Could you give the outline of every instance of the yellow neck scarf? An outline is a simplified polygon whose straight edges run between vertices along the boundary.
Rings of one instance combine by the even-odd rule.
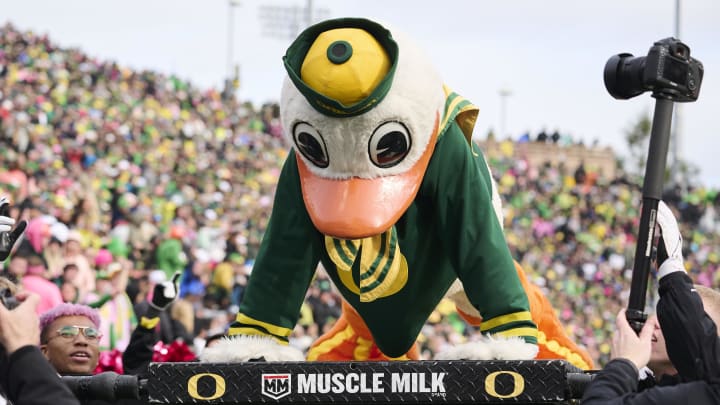
[[[359,295],[361,302],[370,302],[396,293],[402,289],[407,282],[408,274],[407,261],[399,249],[395,227],[393,227],[382,234],[362,239],[354,240],[337,239],[325,235],[325,243],[328,254],[336,266],[340,280],[352,292]],[[359,287],[353,278],[352,268],[359,254],[360,258]]]

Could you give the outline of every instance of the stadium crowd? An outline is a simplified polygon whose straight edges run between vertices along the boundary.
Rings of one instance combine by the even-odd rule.
[[[269,104],[257,109],[213,89],[202,90],[177,77],[150,71],[137,71],[88,56],[80,50],[59,47],[47,37],[6,25],[0,29],[0,195],[8,195],[13,203],[12,216],[30,221],[24,238],[2,270],[29,290],[41,293],[40,313],[64,302],[87,304],[100,310],[104,331],[100,346],[105,353],[123,352],[138,321],[134,308],[145,303],[153,286],[181,271],[180,297],[169,310],[169,322],[161,322],[163,340],[167,346],[179,339],[197,355],[208,340],[222,333],[234,317],[271,211],[274,188],[288,149],[282,138],[277,105]],[[641,194],[637,181],[623,176],[611,180],[592,175],[592,167],[577,171],[551,165],[532,167],[524,160],[500,153],[487,156],[504,202],[505,230],[513,255],[549,297],[572,337],[589,350],[598,367],[608,362],[615,315],[627,301]],[[720,287],[718,193],[697,187],[687,192],[670,191],[665,199],[679,215],[686,236],[685,263],[697,284]],[[321,268],[308,295],[290,343],[304,349],[340,315],[340,298]],[[419,336],[425,359],[449,344],[459,343],[477,333],[465,326],[450,303],[442,302]],[[511,140],[501,150],[512,148]]]

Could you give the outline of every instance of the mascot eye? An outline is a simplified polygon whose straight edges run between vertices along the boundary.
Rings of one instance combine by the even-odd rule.
[[[323,138],[317,130],[307,123],[302,122],[295,125],[293,129],[293,136],[295,144],[304,157],[317,166],[321,168],[326,168],[329,164],[329,160],[325,143]]]
[[[411,141],[408,130],[402,123],[392,121],[381,124],[374,132],[369,141],[369,155],[372,162],[377,166],[383,168],[391,167],[401,162],[407,155],[411,146]]]

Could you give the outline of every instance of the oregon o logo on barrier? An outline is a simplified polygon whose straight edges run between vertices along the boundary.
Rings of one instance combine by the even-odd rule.
[[[194,375],[188,380],[187,387],[188,394],[194,399],[205,400],[213,400],[221,397],[225,394],[226,388],[226,383],[224,378],[218,374],[210,373],[203,373]],[[215,383],[215,387],[214,394],[210,396],[203,396],[198,393],[198,384],[201,377],[211,377]]]
[[[490,395],[495,397],[504,399],[518,397],[524,390],[524,377],[519,373],[511,371],[496,371],[488,375],[485,380],[485,391]],[[496,391],[496,381],[497,375],[506,374],[513,376],[513,391],[508,394],[501,394]]]

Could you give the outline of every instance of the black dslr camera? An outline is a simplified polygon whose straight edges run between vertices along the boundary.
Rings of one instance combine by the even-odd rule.
[[[652,261],[662,262],[667,256],[662,244],[655,241],[655,230],[658,207],[663,194],[663,183],[672,122],[674,102],[692,102],[698,99],[704,71],[702,63],[691,57],[689,46],[672,37],[655,42],[646,56],[638,57],[625,53],[612,56],[607,62],[604,69],[604,83],[610,95],[617,99],[629,99],[648,91],[652,91],[652,97],[656,99],[643,185],[643,197],[631,284],[626,316],[632,328],[639,333],[647,317],[644,312],[649,275]],[[652,250],[657,242],[658,250]]]
[[[691,102],[697,100],[701,85],[704,69],[701,62],[691,57],[689,47],[680,41],[672,37],[655,42],[646,56],[635,57],[627,52],[612,56],[607,62],[604,71],[604,82],[609,93],[616,99],[628,99],[639,95],[647,91],[653,91],[653,97],[660,97],[680,102]]]

